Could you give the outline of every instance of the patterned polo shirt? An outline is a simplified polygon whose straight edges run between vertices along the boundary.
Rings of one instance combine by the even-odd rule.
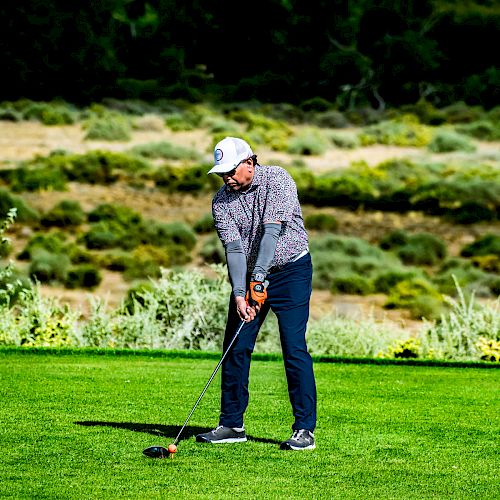
[[[240,239],[247,259],[247,271],[252,272],[256,262],[260,243],[263,233],[262,223],[267,222],[280,221],[283,225],[277,242],[275,254],[271,267],[280,267],[291,261],[299,254],[308,249],[308,235],[305,229],[301,209],[298,198],[296,185],[292,177],[284,168],[277,166],[266,166],[256,165],[253,178],[250,186],[246,191],[233,191],[225,185],[217,192],[212,201],[212,210],[215,226],[220,239],[224,246],[233,241]]]

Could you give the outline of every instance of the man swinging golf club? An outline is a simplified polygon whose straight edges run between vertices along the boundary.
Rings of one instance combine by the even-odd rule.
[[[220,424],[213,430],[197,436],[197,441],[212,443],[231,443],[247,441],[243,417],[248,404],[249,394],[248,387],[251,356],[258,332],[270,308],[277,315],[289,394],[294,419],[292,436],[281,444],[281,449],[302,450],[315,449],[314,431],[316,424],[316,389],[312,360],[307,349],[305,336],[309,313],[312,273],[312,263],[308,248],[308,236],[304,226],[295,182],[286,170],[278,166],[261,166],[249,145],[241,138],[227,137],[215,145],[214,154],[215,164],[209,172],[221,176],[225,183],[213,198],[212,209],[215,226],[226,253],[229,277],[232,287],[224,343],[224,352],[229,345],[239,324],[244,323],[240,334],[227,354],[222,365]]]

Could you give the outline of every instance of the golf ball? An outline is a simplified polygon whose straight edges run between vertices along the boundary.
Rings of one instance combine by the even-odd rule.
[[[168,452],[171,453],[175,453],[177,450],[177,448],[175,444],[170,444],[168,447]]]

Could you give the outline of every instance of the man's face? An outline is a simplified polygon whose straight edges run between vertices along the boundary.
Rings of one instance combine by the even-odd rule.
[[[253,178],[254,168],[252,159],[250,158],[241,162],[231,171],[223,174],[217,174],[221,176],[225,184],[232,190],[238,191],[239,190],[245,190],[250,184]]]

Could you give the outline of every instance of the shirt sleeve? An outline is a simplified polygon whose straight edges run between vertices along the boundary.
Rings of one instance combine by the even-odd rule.
[[[291,222],[294,208],[297,204],[298,196],[295,182],[289,173],[284,168],[279,168],[276,175],[271,176],[267,187],[265,207],[263,217],[263,222]]]
[[[222,243],[225,247],[229,243],[242,238],[234,221],[217,201],[212,202],[212,212],[215,228]]]

